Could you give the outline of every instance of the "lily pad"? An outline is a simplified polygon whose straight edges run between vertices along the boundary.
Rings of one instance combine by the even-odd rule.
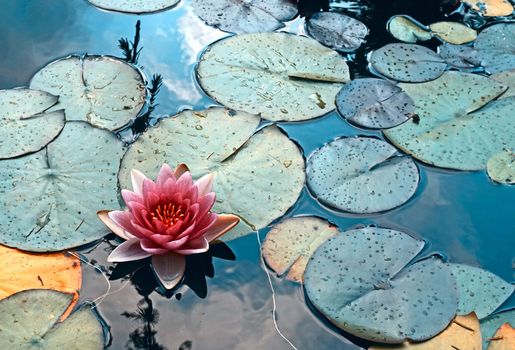
[[[515,96],[515,68],[514,70],[499,72],[490,76],[490,78],[495,80],[499,82],[504,85],[508,86],[508,90],[502,95],[501,94],[500,98],[504,98],[512,96]]]
[[[162,164],[167,163],[173,166],[186,162],[195,179],[207,173],[214,173],[214,189],[217,199],[212,211],[219,213],[231,213],[239,216],[244,220],[240,224],[246,226],[246,230],[240,229],[236,232],[247,233],[256,228],[262,228],[281,215],[297,200],[305,181],[303,157],[297,146],[275,126],[269,126],[255,133],[260,120],[258,116],[233,111],[222,108],[213,108],[203,111],[185,111],[174,117],[162,120],[157,126],[149,129],[133,143],[123,158],[119,176],[121,188],[130,188],[130,171],[134,168],[146,174],[157,174]],[[236,236],[228,234],[232,239]]]
[[[342,138],[330,143],[317,150],[307,159],[307,180],[310,189],[319,200],[338,209],[355,213],[372,213],[384,211],[400,206],[412,197],[416,190],[419,182],[418,168],[410,157],[400,155],[394,147],[385,142],[378,139],[366,137]]]
[[[512,117],[514,96],[488,103],[504,92],[507,87],[483,76],[457,72],[446,72],[442,77],[434,81],[421,84],[401,84],[400,86],[415,102],[419,122],[408,122],[384,131],[385,136],[398,147],[422,161],[440,167],[462,170],[477,170],[484,169],[490,157],[506,148],[515,148],[515,123]]]
[[[479,268],[460,264],[449,264],[453,274],[456,278],[458,286],[458,290],[460,295],[458,310],[458,315],[465,315],[474,312],[479,319],[485,318],[491,314],[505,301],[510,297],[514,290],[514,286],[506,282],[497,276],[489,272]]]
[[[293,2],[286,0],[247,0],[243,1],[225,0],[192,0],[191,4],[195,13],[209,25],[224,31],[239,34],[243,33],[266,32],[271,32],[284,26],[283,22],[293,19],[297,14],[297,7]]]
[[[179,3],[179,0],[87,0],[92,4],[97,7],[102,9],[107,10],[126,13],[136,13],[134,14],[151,13],[161,11],[171,8],[175,6]]]
[[[73,295],[50,290],[29,290],[15,294],[0,302],[0,349],[36,349],[50,350],[57,349],[80,350],[99,350],[104,349],[105,339],[103,328],[96,314],[88,307],[83,307],[73,313],[63,322],[57,322],[73,300]]]
[[[367,78],[365,79],[357,79],[345,84],[336,97],[336,103],[339,113],[346,119],[359,126],[378,129],[396,126],[404,122],[413,116],[415,111],[415,107],[411,98],[396,85],[383,79]]]
[[[483,67],[491,74],[503,71],[511,70],[515,69],[515,40],[513,39],[515,36],[515,23],[498,23],[490,26],[482,30],[478,36],[476,41],[475,50],[477,50]]]
[[[509,323],[505,323],[499,328],[490,341],[488,348],[488,350],[504,350],[515,349],[515,329]]]
[[[57,103],[58,97],[42,91],[26,89],[12,89],[10,90],[0,90],[0,159],[12,158],[25,154],[37,151],[44,147],[57,136],[64,126],[64,111],[45,112],[50,108]]]
[[[512,310],[500,313],[491,316],[481,321],[481,329],[483,341],[483,349],[487,349],[490,344],[492,344],[491,340],[494,336],[498,329],[506,323],[510,324],[511,326],[515,325],[515,310]]]
[[[334,324],[345,331],[362,338],[373,341],[396,344],[406,340],[421,341],[431,338],[445,329],[455,316],[458,300],[455,280],[448,266],[436,258],[426,259],[407,266],[424,246],[424,242],[401,232],[383,228],[369,227],[344,232],[328,240],[317,249],[310,260],[304,275],[305,289],[310,300],[315,307]]]
[[[428,28],[419,22],[408,16],[402,15],[396,15],[391,17],[387,23],[387,29],[393,37],[401,41],[408,43],[415,43],[418,41],[425,41],[430,40],[432,36]]]
[[[391,79],[404,82],[423,82],[433,80],[442,75],[447,67],[447,63],[436,53],[429,49],[423,46],[413,44],[395,43],[393,44],[388,44],[372,52],[369,56],[369,61],[372,70]]]
[[[508,16],[512,14],[514,10],[513,6],[509,0],[462,0],[462,2],[467,4],[474,10],[480,12],[483,16],[490,17],[504,16]]]
[[[465,25],[458,22],[453,22],[443,21],[441,22],[437,22],[429,25],[432,34],[444,41],[453,44],[462,44],[470,42],[475,40],[477,36],[477,32],[473,29]]]
[[[298,121],[318,117],[334,109],[334,98],[344,83],[350,80],[348,67],[344,59],[336,52],[309,38],[285,33],[258,33],[233,36],[214,43],[203,52],[197,67],[197,76],[200,84],[204,91],[224,106],[254,114],[259,114],[266,119],[276,121]]]
[[[455,68],[461,69],[465,69],[476,68],[481,66],[481,58],[480,58],[477,50],[470,46],[462,45],[455,45],[446,43],[439,46],[438,49],[438,54],[450,65]]]
[[[506,184],[515,184],[515,152],[511,151],[504,151],[494,155],[488,160],[487,165],[487,171],[488,175],[493,181]]]
[[[306,22],[306,30],[309,35],[321,43],[334,49],[340,51],[348,52],[357,50],[363,44],[368,33],[368,29],[365,24],[353,18],[337,12],[317,12],[310,17]]]
[[[96,218],[96,211],[101,208],[118,206],[116,175],[124,149],[121,141],[108,131],[95,128],[84,122],[67,122],[59,137],[42,150],[34,154],[14,159],[0,161],[0,243],[29,251],[58,251],[93,242],[106,234],[103,224]]]
[[[282,276],[287,273],[286,279],[296,282],[302,283],[304,273],[308,260],[317,248],[329,238],[336,235],[339,232],[337,228],[326,221],[316,217],[298,217],[287,219],[274,226],[267,235],[262,248],[263,256],[268,266],[277,273],[278,276]]]
[[[372,346],[367,349],[370,350],[432,350],[457,349],[480,350],[482,342],[479,320],[475,314],[472,313],[465,316],[457,316],[449,326],[441,333],[426,341],[416,343],[406,342],[401,345],[395,346]]]
[[[146,90],[143,76],[137,68],[119,59],[105,56],[70,56],[50,63],[35,74],[30,83],[30,88],[46,91],[59,97],[59,103],[50,110],[65,109],[66,119],[76,121],[86,121],[97,127],[113,130],[118,129],[126,125],[139,114],[146,100]]]

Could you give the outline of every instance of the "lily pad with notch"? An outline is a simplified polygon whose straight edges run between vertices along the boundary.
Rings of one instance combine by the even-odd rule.
[[[403,15],[395,15],[390,18],[387,23],[387,29],[390,34],[395,38],[401,41],[408,43],[415,43],[418,41],[426,41],[432,38],[429,28],[425,26],[421,23],[409,16]]]
[[[180,0],[87,0],[92,4],[97,7],[105,10],[126,13],[142,14],[158,12],[172,8],[178,4]]]

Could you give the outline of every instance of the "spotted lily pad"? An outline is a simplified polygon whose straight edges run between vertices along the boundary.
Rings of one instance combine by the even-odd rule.
[[[494,155],[488,160],[487,165],[487,171],[488,175],[493,181],[506,184],[515,184],[515,151],[504,151]]]
[[[481,65],[490,73],[495,73],[515,69],[515,40],[513,39],[515,36],[515,23],[501,23],[492,25],[482,30],[477,38],[475,48],[481,60]]]
[[[369,62],[372,70],[393,80],[405,82],[423,82],[433,80],[442,75],[447,67],[447,63],[436,53],[429,49],[423,46],[413,44],[396,43],[392,44],[388,44],[379,49],[372,52],[369,56]]]
[[[64,111],[45,112],[57,103],[58,97],[42,91],[26,89],[11,89],[9,90],[0,90],[0,159],[3,159],[15,157],[40,150],[57,136],[64,126]]]
[[[458,22],[452,22],[444,21],[442,22],[437,22],[429,25],[432,34],[444,41],[453,44],[462,44],[470,42],[475,40],[477,36],[477,32],[473,29],[465,25]]]
[[[64,322],[58,322],[61,316],[67,309],[73,299],[73,295],[50,290],[31,290],[20,292],[0,301],[0,349],[33,349],[52,350],[56,349],[79,350],[99,350],[104,349],[105,339],[103,328],[98,315],[89,307],[85,306],[74,312]]]
[[[336,52],[309,38],[285,33],[256,33],[233,36],[214,43],[203,53],[197,66],[197,76],[200,84],[204,91],[226,107],[254,114],[259,114],[266,119],[276,121],[298,121],[318,117],[334,109],[334,98],[344,83],[350,80],[348,67],[344,59]]]
[[[492,338],[489,343],[488,350],[504,350],[515,349],[515,329],[509,323],[505,323],[499,328]]]
[[[495,80],[499,82],[504,85],[508,86],[508,90],[498,98],[504,98],[512,96],[515,96],[515,68],[514,70],[499,72],[490,76],[490,78]]]
[[[196,14],[209,25],[213,26],[227,32],[238,33],[270,32],[285,26],[283,22],[293,19],[297,14],[297,7],[293,2],[286,0],[247,0],[243,1],[225,0],[192,0],[193,9]]]
[[[137,14],[158,12],[159,11],[165,10],[173,7],[179,3],[179,0],[88,0],[90,3],[99,8],[112,11],[127,13],[133,13]]]
[[[116,208],[118,203],[116,175],[123,152],[123,144],[110,132],[95,128],[84,122],[67,122],[59,137],[42,150],[34,154],[14,159],[0,161],[0,243],[29,251],[59,251],[95,241],[106,234],[103,224],[96,218],[96,211],[100,208]]]
[[[317,150],[307,159],[307,180],[310,189],[320,201],[338,209],[355,213],[371,213],[385,211],[401,205],[413,196],[417,188],[419,180],[418,168],[410,157],[400,155],[394,147],[385,142],[378,139],[366,137],[342,138],[330,143]]]
[[[455,45],[446,43],[439,46],[438,49],[438,53],[447,63],[453,67],[460,69],[465,69],[476,68],[481,66],[481,58],[480,58],[477,50],[470,46],[462,45]]]
[[[467,4],[474,10],[479,12],[483,15],[488,17],[507,16],[511,15],[514,10],[513,6],[509,0],[462,0],[462,2]]]
[[[436,258],[430,258],[408,265],[424,246],[424,242],[401,232],[382,228],[369,227],[344,232],[328,240],[317,249],[308,263],[304,276],[305,288],[309,299],[316,308],[334,324],[345,331],[362,338],[383,343],[401,343],[406,340],[421,341],[431,338],[445,329],[455,316],[458,300],[455,280],[448,266]]]
[[[365,24],[353,18],[337,12],[317,12],[310,17],[306,22],[306,29],[308,34],[319,42],[336,50],[345,52],[350,51],[355,51],[363,44],[368,33],[368,29]]]
[[[490,345],[494,342],[490,341],[493,339],[496,332],[501,327],[506,323],[510,324],[511,326],[515,325],[515,310],[511,310],[505,312],[499,313],[491,316],[481,321],[481,330],[483,341],[483,349],[487,349],[489,345]],[[502,349],[504,350],[510,350],[509,349]]]
[[[194,177],[198,178],[207,173],[214,173],[214,188],[217,198],[213,211],[219,213],[231,213],[240,216],[243,220],[240,224],[246,226],[246,230],[239,229],[239,234],[246,233],[255,228],[262,228],[281,215],[297,200],[305,181],[303,157],[296,145],[275,126],[267,127],[254,134],[260,120],[258,116],[228,110],[221,108],[213,108],[203,111],[185,111],[174,117],[163,120],[157,126],[145,131],[129,149],[123,159],[119,177],[121,188],[130,188],[130,171],[134,168],[146,174],[157,174],[162,164],[167,163],[173,166],[186,162]],[[224,239],[235,238],[230,232]]]
[[[59,103],[53,109],[65,109],[66,120],[86,121],[97,127],[113,130],[118,129],[128,124],[132,119],[136,117],[144,105],[146,96],[146,90],[143,77],[140,71],[131,65],[121,60],[112,57],[102,56],[72,56],[54,61],[36,73],[30,83],[30,88],[46,91],[59,97]]]
[[[479,319],[485,318],[491,314],[505,301],[510,297],[514,290],[514,286],[506,282],[497,276],[489,272],[479,268],[460,264],[449,264],[453,274],[456,278],[460,297],[459,299],[458,314],[465,315],[474,312]]]
[[[355,124],[368,128],[389,128],[403,123],[414,115],[415,107],[411,98],[396,85],[383,79],[367,78],[365,79],[357,79],[345,84],[336,97],[336,103],[339,113],[346,119]]]
[[[402,15],[397,15],[391,17],[387,23],[387,29],[393,37],[401,41],[408,43],[415,43],[418,41],[425,41],[430,40],[432,36],[428,28],[419,22],[408,16]]]
[[[419,118],[418,122],[408,122],[384,131],[385,136],[394,144],[406,152],[424,162],[440,167],[462,170],[477,170],[484,169],[489,158],[494,154],[506,148],[515,148],[515,122],[512,117],[514,97],[507,98],[487,103],[505,91],[506,87],[484,76],[457,72],[446,72],[442,77],[434,81],[421,84],[400,84],[401,88],[414,100]]]
[[[282,276],[287,273],[286,279],[297,282],[302,282],[304,273],[308,260],[317,248],[329,238],[335,235],[339,232],[337,228],[326,221],[316,217],[298,217],[287,219],[274,226],[267,235],[262,248],[264,258],[268,266],[274,270],[278,276]]]

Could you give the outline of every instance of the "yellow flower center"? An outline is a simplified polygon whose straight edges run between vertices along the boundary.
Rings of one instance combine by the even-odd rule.
[[[175,206],[175,204],[169,203],[170,204],[158,205],[152,214],[153,220],[158,220],[164,223],[168,226],[172,226],[180,220],[185,216],[182,210],[182,205]]]

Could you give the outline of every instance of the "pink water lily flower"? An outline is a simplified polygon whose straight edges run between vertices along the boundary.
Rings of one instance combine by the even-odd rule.
[[[185,255],[206,252],[209,248],[209,243],[215,240],[238,224],[239,220],[238,216],[227,214],[216,214],[211,212],[215,199],[215,194],[212,190],[213,178],[212,174],[205,175],[194,183],[189,169],[183,163],[174,171],[164,163],[155,182],[148,178],[138,170],[132,170],[131,177],[133,191],[122,189],[122,196],[128,209],[124,211],[99,211],[98,216],[115,234],[126,240],[108,256],[108,262],[124,262],[142,259],[151,256],[154,270],[160,281],[167,289],[171,289],[181,280],[185,270]]]

